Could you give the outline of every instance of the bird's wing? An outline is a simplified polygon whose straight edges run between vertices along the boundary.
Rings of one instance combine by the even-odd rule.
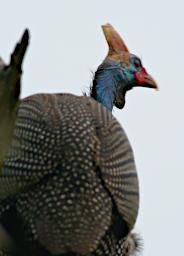
[[[98,106],[91,101],[92,111],[94,113],[96,122],[96,131],[100,149],[100,153],[97,159],[97,164],[100,168],[100,174],[106,188],[109,192],[116,206],[118,211],[128,225],[131,230],[136,220],[139,204],[139,193],[138,180],[132,148],[128,139],[125,132],[118,121],[113,117],[111,113],[102,107],[98,103]]]

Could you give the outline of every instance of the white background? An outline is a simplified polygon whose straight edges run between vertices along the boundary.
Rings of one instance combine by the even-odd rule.
[[[161,0],[150,1],[144,0],[135,1],[131,0],[87,0],[56,0],[50,1],[44,0],[8,0],[4,1],[0,0],[0,55],[8,62],[9,55],[24,29],[28,27],[31,33],[31,42],[24,63],[22,97],[39,92],[69,92],[80,95],[91,84],[92,74],[104,58],[107,52],[107,46],[100,26],[108,21],[121,33],[131,52],[140,56],[145,66],[157,82],[160,88],[159,93],[150,89],[137,88],[127,94],[126,103],[124,110],[114,110],[113,114],[117,117],[126,131],[133,147],[140,179],[141,203],[136,229],[144,238],[145,249],[143,254],[150,256],[163,256],[184,255],[183,243],[184,213],[184,190],[183,186],[184,172],[184,120],[184,69],[184,2],[180,0],[171,1]]]

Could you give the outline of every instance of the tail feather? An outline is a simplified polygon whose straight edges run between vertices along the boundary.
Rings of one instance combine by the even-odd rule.
[[[139,234],[135,233],[129,233],[129,235],[124,239],[123,246],[123,252],[122,256],[130,256],[137,255],[137,253],[141,253],[141,252],[143,249],[143,241]]]

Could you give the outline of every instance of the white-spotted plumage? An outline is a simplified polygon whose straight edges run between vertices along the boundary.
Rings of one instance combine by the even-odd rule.
[[[139,193],[137,176],[132,149],[125,133],[121,126],[108,110],[91,98],[83,96],[79,97],[69,94],[38,94],[27,98],[22,101],[18,110],[12,145],[6,158],[0,178],[0,196],[2,200],[8,197],[15,198],[14,206],[24,226],[24,239],[34,248],[39,245],[52,255],[58,255],[70,252],[80,255],[122,255],[124,238],[133,227],[137,217],[139,198]]]

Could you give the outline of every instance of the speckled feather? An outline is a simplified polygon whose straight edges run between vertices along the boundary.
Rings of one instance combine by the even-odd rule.
[[[13,205],[14,209],[20,217],[24,227],[24,236],[26,243],[35,248],[39,245],[47,251],[49,255],[59,255],[70,252],[80,255],[123,255],[123,239],[133,227],[137,217],[139,197],[137,175],[132,150],[126,135],[121,126],[111,113],[90,97],[79,97],[69,94],[38,94],[27,98],[22,101],[18,110],[15,130],[11,148],[7,156],[0,178],[0,194],[2,201],[7,200],[8,196],[14,199]]]

